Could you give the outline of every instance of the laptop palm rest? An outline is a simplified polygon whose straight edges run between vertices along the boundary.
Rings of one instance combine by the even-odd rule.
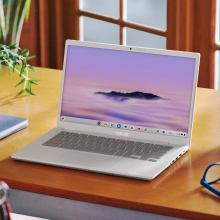
[[[78,152],[77,154],[73,152],[65,152],[59,157],[54,160],[54,162],[56,162],[68,165],[75,165],[84,167],[104,169],[109,169],[113,167],[115,165],[122,160],[120,157],[120,160],[117,156],[116,158],[112,157],[110,158],[106,156],[102,157],[96,157],[96,155],[95,155],[91,157],[91,153],[86,159],[85,156],[86,156],[85,153]]]

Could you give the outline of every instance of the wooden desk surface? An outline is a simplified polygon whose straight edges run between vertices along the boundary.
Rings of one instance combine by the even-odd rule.
[[[136,210],[190,219],[220,219],[220,198],[211,193],[200,185],[200,181],[207,166],[212,163],[220,161],[220,91],[198,88],[197,95],[191,150],[165,171],[154,180],[150,182],[126,178],[74,170],[16,161],[10,158],[11,153],[12,154],[56,126],[56,121],[58,112],[60,85],[61,87],[61,71],[41,68],[36,68],[37,72],[36,78],[42,79],[38,86],[33,86],[33,91],[37,96],[32,96],[28,94],[17,95],[17,87],[13,88],[18,81],[17,73],[13,73],[13,80],[9,79],[8,74],[0,79],[0,113],[5,114],[28,118],[29,122],[28,128],[20,131],[0,141],[0,179],[5,180],[9,185],[12,188],[68,198],[107,205]],[[217,170],[212,172],[213,178],[219,178],[220,174]],[[220,189],[219,184],[216,185]]]

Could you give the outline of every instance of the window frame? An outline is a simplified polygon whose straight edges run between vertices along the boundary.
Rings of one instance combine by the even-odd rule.
[[[76,0],[78,1],[75,1],[75,7],[77,11],[77,16],[75,20],[78,22],[78,27],[79,29],[76,38],[78,40],[82,40],[82,38],[80,35],[80,28],[79,21],[81,16],[83,16],[103,21],[119,25],[120,30],[119,32],[120,34],[119,39],[120,45],[125,45],[125,33],[124,28],[130,28],[141,31],[153,34],[164,37],[166,38],[167,42],[166,48],[169,49],[174,49],[176,45],[176,41],[170,38],[176,33],[176,25],[168,25],[171,21],[176,19],[176,15],[175,10],[172,10],[173,7],[177,8],[176,0],[167,0],[167,30],[163,30],[132,22],[124,20],[124,13],[123,8],[126,1],[127,0],[119,0],[119,18],[115,18],[84,10],[80,9],[83,7],[80,4],[80,0]],[[75,26],[77,25],[76,23]]]
[[[120,17],[118,21],[115,20],[102,15],[98,15],[94,13],[82,11],[79,7],[79,0],[66,0],[64,5],[62,0],[49,0],[47,1],[37,1],[35,2],[37,14],[35,23],[29,27],[32,31],[35,27],[37,36],[36,43],[38,45],[38,52],[39,56],[37,56],[38,62],[42,67],[46,67],[62,69],[63,53],[66,39],[80,40],[79,23],[79,16],[85,16],[113,23],[120,24],[116,22],[121,22],[120,31],[120,44],[123,44],[123,27],[129,27],[138,30],[143,31],[165,37],[167,43],[166,48],[169,50],[175,50],[201,53],[200,71],[199,72],[198,86],[206,88],[214,88],[214,57],[214,51],[220,49],[220,45],[215,45],[215,30],[216,0],[167,0],[167,29],[164,33],[154,29],[140,25],[132,24],[132,22],[122,21],[123,12],[120,10]],[[123,1],[120,0],[120,9],[123,7]],[[21,41],[25,41],[26,38],[21,38]]]

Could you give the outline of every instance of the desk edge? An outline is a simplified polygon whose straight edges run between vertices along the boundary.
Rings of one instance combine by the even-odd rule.
[[[196,212],[178,209],[153,205],[149,204],[145,204],[117,199],[94,195],[76,192],[49,187],[17,181],[6,179],[0,179],[6,182],[10,188],[27,191],[37,193],[60,197],[64,198],[71,199],[99,204],[106,205],[114,207],[129,209],[157,214],[170,216],[175,217],[195,220],[199,219],[204,220],[208,219],[211,220],[219,220],[219,216]]]

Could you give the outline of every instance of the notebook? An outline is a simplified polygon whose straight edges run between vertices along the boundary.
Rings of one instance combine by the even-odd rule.
[[[152,180],[189,150],[191,141],[194,109],[198,75],[200,55],[196,53],[163,50],[96,43],[66,40],[61,90],[57,126],[47,133],[12,155],[12,159],[49,165],[102,173],[146,180]]]
[[[26,118],[24,118],[13,116],[2,114],[0,114],[0,139],[4,139],[3,138],[12,134],[28,126],[28,122]]]

